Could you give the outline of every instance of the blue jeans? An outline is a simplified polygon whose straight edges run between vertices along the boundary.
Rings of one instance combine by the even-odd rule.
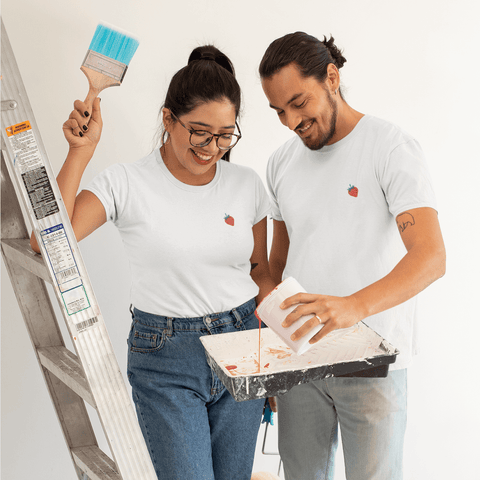
[[[250,480],[264,400],[236,402],[207,364],[205,350],[199,340],[199,336],[258,328],[258,321],[254,315],[255,303],[254,299],[230,311],[196,318],[172,318],[146,313],[134,308],[132,328],[129,335],[128,367],[127,371],[140,425],[159,480]]]
[[[389,372],[387,378],[353,378],[331,377],[295,387],[286,394],[278,397],[279,448],[284,467],[286,480],[334,480],[334,458],[338,442],[338,424],[340,424],[345,463],[346,479],[351,480],[402,480],[403,441],[406,427],[407,387],[406,369]]]

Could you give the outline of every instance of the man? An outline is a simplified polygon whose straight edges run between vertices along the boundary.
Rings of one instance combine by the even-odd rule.
[[[277,39],[267,49],[259,68],[266,97],[282,123],[297,134],[274,153],[268,163],[267,181],[273,200],[274,235],[270,257],[271,272],[276,283],[292,275],[311,294],[297,294],[284,301],[284,307],[298,305],[285,321],[283,326],[289,326],[305,314],[317,315],[293,334],[297,340],[320,322],[324,326],[310,342],[317,342],[334,329],[349,327],[362,320],[401,351],[386,378],[356,376],[325,379],[298,386],[278,398],[280,450],[287,480],[333,479],[338,423],[341,429],[347,480],[397,480],[402,478],[403,442],[406,424],[406,368],[416,351],[415,295],[445,273],[445,250],[435,208],[435,198],[422,152],[416,140],[392,124],[354,110],[341,94],[339,70],[346,61],[332,39],[321,41],[300,31]]]

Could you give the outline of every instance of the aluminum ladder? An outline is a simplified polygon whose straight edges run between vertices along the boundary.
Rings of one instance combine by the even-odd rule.
[[[79,480],[153,480],[157,479],[133,406],[120,370],[64,205],[41,139],[12,49],[2,20],[1,25],[1,139],[1,252],[20,308],[77,474]],[[84,401],[97,410],[113,459],[99,449]],[[76,352],[66,348],[45,282],[52,284]],[[35,254],[30,247],[29,235],[22,212],[21,205],[32,226],[41,250],[41,255]]]

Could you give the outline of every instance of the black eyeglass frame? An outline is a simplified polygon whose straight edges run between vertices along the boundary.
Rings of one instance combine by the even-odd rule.
[[[242,137],[241,131],[239,126],[236,121],[235,124],[237,128],[239,133],[238,135],[233,133],[231,134],[224,133],[222,134],[214,134],[210,132],[205,130],[201,130],[191,129],[186,126],[172,111],[171,114],[190,134],[189,142],[192,146],[197,147],[202,147],[206,146],[211,143],[214,136],[215,138],[217,147],[221,150],[226,152],[230,150],[238,144],[238,142]],[[191,140],[192,135],[198,132],[203,132],[209,134],[210,136],[207,141],[201,144],[193,144]],[[236,142],[232,145],[228,147],[221,147],[218,143],[218,139],[225,135],[229,135],[233,136],[237,138]]]

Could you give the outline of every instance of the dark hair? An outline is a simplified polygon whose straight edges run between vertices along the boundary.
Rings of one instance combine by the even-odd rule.
[[[293,62],[298,66],[303,77],[315,77],[319,82],[323,82],[326,77],[328,64],[332,63],[339,69],[343,66],[346,61],[341,52],[334,43],[334,38],[331,36],[328,42],[325,36],[323,42],[315,37],[302,32],[295,32],[277,39],[270,44],[263,57],[259,67],[259,71],[261,78],[268,78],[272,76],[284,67]]]
[[[196,47],[190,54],[187,65],[176,73],[171,80],[162,109],[167,108],[178,117],[190,113],[193,109],[202,104],[227,98],[235,108],[235,114],[237,118],[241,107],[241,92],[240,87],[235,77],[234,67],[228,57],[215,47],[211,45]],[[230,151],[227,151],[222,159],[229,161]],[[165,129],[162,133],[162,143],[164,143]]]

